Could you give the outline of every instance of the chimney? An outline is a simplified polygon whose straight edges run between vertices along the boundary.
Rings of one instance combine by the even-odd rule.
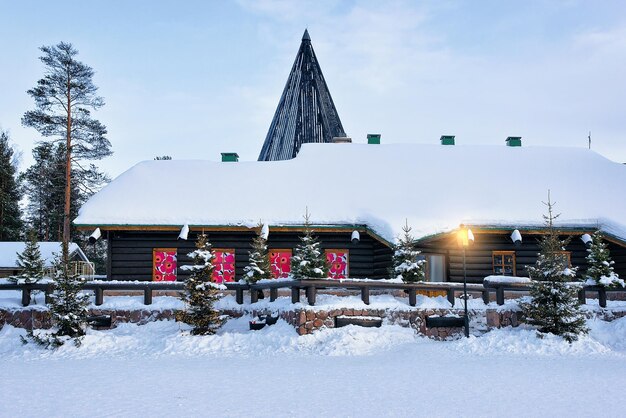
[[[506,141],[506,145],[510,147],[521,147],[522,145],[521,141],[521,137],[507,137]]]
[[[367,134],[368,145],[369,144],[380,144],[381,136],[381,134]]]
[[[332,139],[332,143],[337,143],[335,144],[342,143],[352,143],[352,139],[349,137],[333,137]]]
[[[440,138],[441,145],[455,145],[455,136],[453,135],[442,135]]]
[[[223,162],[238,162],[239,156],[236,152],[227,152],[225,153],[221,153],[222,161]]]

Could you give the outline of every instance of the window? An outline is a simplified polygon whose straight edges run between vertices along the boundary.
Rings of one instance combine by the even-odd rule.
[[[497,275],[512,276],[516,276],[515,255],[514,251],[492,251],[493,268],[493,272]]]
[[[424,258],[426,261],[425,272],[425,276],[426,281],[431,282],[442,282],[446,281],[445,268],[445,256],[438,254],[427,254]]]
[[[342,249],[329,249],[324,252],[326,252],[326,256],[329,266],[329,277],[333,279],[343,279],[348,278],[348,250]]]
[[[571,252],[567,251],[560,251],[556,253],[561,260],[562,265],[563,269],[571,267]]]
[[[177,248],[153,248],[153,266],[152,275],[153,281],[176,281],[177,277]]]
[[[289,276],[291,269],[291,262],[292,250],[288,249],[272,249],[269,251],[270,265],[273,278],[285,278]]]
[[[216,283],[233,282],[235,279],[235,249],[215,249],[214,252],[215,257],[213,263],[215,267],[213,273],[212,280]]]

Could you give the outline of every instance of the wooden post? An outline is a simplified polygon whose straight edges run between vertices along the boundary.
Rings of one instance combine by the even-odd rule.
[[[504,288],[500,286],[496,288],[496,300],[498,305],[503,305],[504,303]]]
[[[603,308],[606,308],[607,301],[606,294],[606,289],[603,287],[602,287],[598,289],[598,292],[599,306]]]
[[[578,292],[578,300],[580,304],[586,304],[586,291],[584,288],[580,288]]]
[[[274,302],[277,298],[278,296],[278,288],[270,288],[270,302]]]
[[[454,306],[455,302],[455,291],[453,288],[449,288],[446,290],[447,298],[447,299],[452,306]]]
[[[241,305],[242,303],[243,305],[243,289],[238,287],[235,291],[236,291],[236,303]]]
[[[45,302],[46,304],[50,304],[52,300],[51,296],[53,289],[51,285],[49,284],[48,284],[44,292],[45,292]]]
[[[485,289],[485,290],[482,291],[482,298],[485,305],[486,303],[486,305],[490,303],[490,296],[489,291]]]
[[[364,304],[368,305],[370,304],[369,299],[369,287],[365,286],[361,288],[361,298]]]
[[[309,305],[314,306],[316,297],[316,287],[311,285],[306,287],[306,295]]]
[[[300,291],[299,287],[295,286],[294,286],[292,287],[291,288],[291,293],[292,303],[294,304],[300,302]]]
[[[103,289],[98,287],[94,291],[95,301],[95,305],[98,306],[102,305],[103,303]]]
[[[251,288],[250,291],[250,297],[251,303],[255,303],[258,302],[258,290],[254,288]]]
[[[22,295],[21,302],[23,306],[29,306],[31,299],[31,290],[29,286],[24,286],[22,289]]]
[[[144,305],[151,305],[152,303],[152,291],[149,287],[145,287],[147,288],[144,288]]]
[[[409,301],[409,305],[412,306],[416,306],[416,289],[412,288],[408,290]]]

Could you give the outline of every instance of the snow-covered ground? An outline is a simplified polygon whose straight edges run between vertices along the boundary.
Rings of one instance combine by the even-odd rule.
[[[555,337],[538,339],[533,331],[521,328],[496,330],[477,338],[438,342],[416,336],[411,329],[388,325],[378,329],[350,327],[323,330],[300,338],[285,321],[256,332],[247,330],[248,317],[228,321],[217,336],[195,337],[184,334],[184,326],[170,320],[141,326],[123,323],[115,330],[89,332],[81,347],[65,346],[56,351],[45,350],[30,344],[23,346],[19,337],[25,331],[8,326],[0,331],[0,416],[40,417],[45,416],[272,416],[604,416],[625,416],[621,399],[626,381],[626,317],[612,322],[589,321],[590,335],[571,345]]]

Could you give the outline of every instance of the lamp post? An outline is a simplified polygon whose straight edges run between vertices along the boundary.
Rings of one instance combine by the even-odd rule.
[[[474,237],[470,229],[466,228],[463,224],[461,224],[457,236],[457,240],[459,245],[462,249],[463,255],[463,274],[464,280],[463,284],[464,304],[464,331],[465,337],[469,337],[469,320],[467,302],[468,304],[467,286],[466,263],[466,250],[469,246],[470,241],[474,242]]]

